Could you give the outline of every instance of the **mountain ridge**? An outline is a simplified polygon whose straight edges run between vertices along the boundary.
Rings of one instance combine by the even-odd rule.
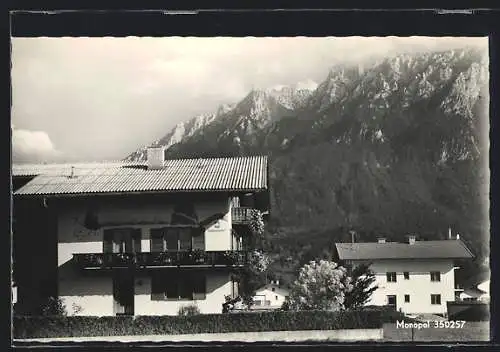
[[[359,240],[370,241],[381,235],[393,240],[401,240],[409,233],[417,233],[429,239],[439,239],[446,235],[449,227],[458,232],[477,257],[469,272],[477,271],[489,254],[488,227],[488,209],[484,207],[488,180],[488,56],[481,50],[465,48],[434,52],[396,55],[368,65],[337,65],[329,71],[325,79],[298,104],[285,106],[268,92],[252,91],[231,109],[167,148],[166,155],[170,158],[267,154],[270,158],[271,199],[273,212],[269,230],[269,246],[281,257],[294,257],[293,264],[281,262],[279,271],[296,266],[329,250],[335,241],[346,241],[348,231],[355,231]]]

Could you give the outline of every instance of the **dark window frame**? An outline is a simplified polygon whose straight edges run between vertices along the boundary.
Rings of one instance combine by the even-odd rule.
[[[440,282],[441,280],[441,272],[437,271],[431,271],[430,274],[430,278],[431,282]]]
[[[205,246],[206,244],[204,231],[196,227],[174,226],[167,226],[163,227],[150,229],[150,252],[185,251],[190,251],[198,249],[205,250]],[[182,235],[190,236],[189,246],[182,246]],[[170,241],[170,243],[175,242],[176,246],[169,246],[169,237],[173,235],[175,236],[175,241]],[[158,245],[157,240],[161,239],[160,251],[157,250]],[[204,247],[202,249],[196,247]],[[201,239],[201,241],[196,241]],[[184,244],[186,244],[185,240]]]
[[[410,296],[409,294],[405,294],[404,297],[404,302],[406,303],[410,303]]]
[[[184,301],[205,300],[207,293],[207,279],[205,274],[201,273],[192,273],[188,275],[177,272],[177,273],[156,272],[151,277],[151,301]]]
[[[111,227],[103,229],[103,253],[137,253],[141,252],[142,246],[142,229],[135,227]],[[131,238],[128,239],[124,239],[124,234],[128,231]],[[127,246],[131,249],[130,251],[126,250]]]
[[[397,303],[397,296],[395,295],[387,295],[387,304],[390,305],[396,305]],[[394,298],[394,303],[390,303],[390,299],[391,299]]]
[[[410,273],[408,272],[403,272],[404,278],[404,280],[409,280],[410,278]]]
[[[431,305],[441,305],[441,294],[431,294]]]
[[[386,278],[387,282],[397,282],[397,273],[395,272],[387,272],[386,274]]]

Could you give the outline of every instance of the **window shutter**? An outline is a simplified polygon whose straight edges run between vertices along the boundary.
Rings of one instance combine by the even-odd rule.
[[[103,231],[103,253],[113,253],[113,234],[114,234],[113,230],[107,229]]]
[[[142,236],[141,229],[133,229],[132,231],[133,247],[133,251],[134,253],[138,253],[141,252],[141,238]]]
[[[122,240],[124,244],[125,248],[122,249],[122,252],[130,253],[133,252],[133,242],[134,244],[133,237],[134,229],[129,228],[121,230]]]
[[[179,276],[178,276],[169,275],[169,276],[164,278],[165,296],[170,299],[179,299],[179,281],[183,280],[183,278]]]
[[[151,300],[163,300],[165,299],[165,295],[164,288],[161,276],[157,274],[153,274],[151,277]]]
[[[196,300],[202,300],[206,299],[206,277],[204,274],[201,274],[193,276],[193,299]]]
[[[178,234],[179,232],[179,250],[192,250],[192,235],[191,228],[180,228]]]
[[[176,251],[179,249],[178,238],[178,229],[174,228],[167,228],[165,230],[166,250],[172,251]]]
[[[164,251],[163,240],[163,229],[151,229],[151,252],[162,252]]]
[[[193,233],[192,242],[193,250],[205,250],[205,234],[203,229],[201,228],[195,228],[197,229],[193,229]]]

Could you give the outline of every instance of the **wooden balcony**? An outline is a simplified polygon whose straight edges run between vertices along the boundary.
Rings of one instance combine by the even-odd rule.
[[[247,261],[247,252],[243,251],[173,251],[171,252],[152,252],[130,253],[87,253],[73,254],[73,259],[77,266],[82,269],[106,269],[129,268],[141,269],[142,268],[162,268],[201,267],[242,267],[246,265]]]
[[[233,207],[231,210],[232,223],[234,224],[245,225],[249,224],[252,218],[252,213],[255,209],[248,207]]]

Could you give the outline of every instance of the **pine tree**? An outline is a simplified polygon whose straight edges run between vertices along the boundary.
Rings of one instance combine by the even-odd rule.
[[[347,266],[348,274],[346,277],[350,278],[351,289],[345,293],[344,305],[345,309],[354,309],[363,306],[369,299],[372,294],[378,287],[374,283],[376,278],[374,272],[370,268],[370,264],[364,263],[353,267],[351,266]]]

